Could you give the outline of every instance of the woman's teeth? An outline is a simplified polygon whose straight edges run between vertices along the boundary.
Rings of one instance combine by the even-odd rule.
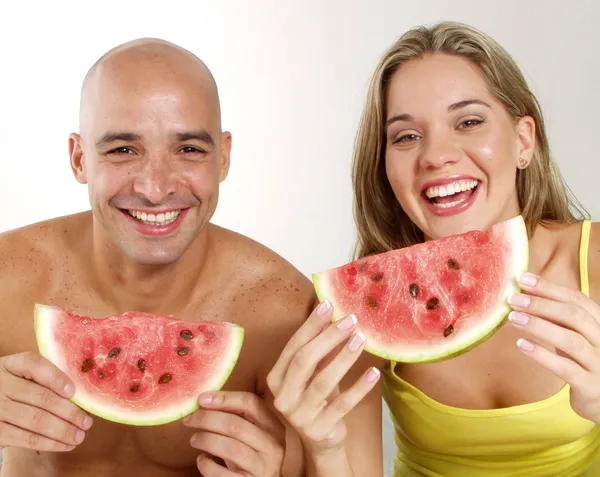
[[[182,210],[167,211],[169,212],[155,214],[143,212],[135,210],[128,210],[128,213],[133,217],[145,224],[152,225],[167,225],[172,223],[176,221],[178,217]]]
[[[459,180],[448,184],[437,186],[428,187],[424,192],[431,204],[438,208],[450,208],[456,206],[465,201],[471,196],[474,190],[480,182],[476,180]]]

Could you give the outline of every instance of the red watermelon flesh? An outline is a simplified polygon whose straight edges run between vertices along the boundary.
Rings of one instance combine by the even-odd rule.
[[[504,321],[510,311],[507,301],[508,296],[519,291],[514,278],[528,267],[528,238],[522,216],[513,219],[497,224],[486,232],[474,231],[446,237],[405,248],[371,256],[313,275],[314,285],[320,300],[330,299],[334,307],[334,321],[353,313],[357,316],[360,330],[366,335],[366,351],[388,359],[405,362],[430,362],[448,358],[464,352],[490,336]]]
[[[76,392],[72,400],[82,408],[107,420],[140,426],[163,424],[179,419],[198,409],[198,397],[202,392],[220,389],[227,380],[237,361],[244,338],[244,329],[232,323],[220,322],[196,322],[182,321],[171,317],[144,313],[129,313],[97,319],[72,314],[61,308],[36,304],[35,309],[35,331],[40,353],[64,372],[75,382]]]

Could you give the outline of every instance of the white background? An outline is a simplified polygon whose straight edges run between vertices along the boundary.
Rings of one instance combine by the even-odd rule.
[[[155,36],[180,44],[201,57],[213,71],[221,92],[224,126],[233,132],[232,172],[223,187],[215,222],[255,238],[284,256],[306,274],[346,262],[355,237],[351,209],[350,161],[355,132],[368,79],[381,53],[405,30],[417,24],[449,19],[468,22],[494,36],[515,56],[541,102],[548,125],[552,149],[571,187],[596,220],[600,215],[596,186],[600,176],[600,158],[597,152],[600,70],[598,57],[600,4],[594,0],[400,1],[305,0],[300,2],[270,0],[137,2],[105,0],[101,2],[2,2],[0,9],[0,173],[0,232],[48,218],[87,209],[86,189],[75,182],[68,166],[67,135],[77,129],[79,87],[86,70],[100,55],[115,45],[138,37]],[[386,462],[389,468],[394,450],[390,422],[386,419]]]

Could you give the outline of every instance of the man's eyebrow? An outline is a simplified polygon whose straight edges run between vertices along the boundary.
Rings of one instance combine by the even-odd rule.
[[[461,101],[452,104],[448,107],[448,111],[451,112],[455,111],[473,104],[479,104],[491,108],[489,104],[482,100],[476,99],[469,99]],[[404,121],[408,122],[414,119],[410,114],[405,113],[403,114],[396,115],[386,120],[384,127],[386,129],[394,122],[400,121]]]
[[[96,143],[96,147],[101,147],[117,141],[123,141],[128,142],[142,139],[140,135],[133,133],[123,132],[119,133],[115,132],[106,132]]]
[[[215,146],[215,142],[212,136],[205,130],[198,130],[196,131],[182,132],[178,133],[174,133],[172,136],[175,140],[180,142],[192,140],[196,140],[207,144],[211,146]]]

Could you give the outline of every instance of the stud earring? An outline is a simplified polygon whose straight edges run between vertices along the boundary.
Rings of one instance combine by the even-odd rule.
[[[518,162],[518,168],[520,169],[524,169],[527,165],[527,160],[523,158],[520,158]]]

